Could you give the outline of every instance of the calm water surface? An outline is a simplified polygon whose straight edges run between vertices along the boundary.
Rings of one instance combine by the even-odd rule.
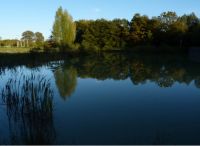
[[[0,64],[0,144],[200,144],[200,62],[188,55],[128,55],[110,54],[88,55],[83,55],[80,57],[52,56],[44,55],[11,55],[9,56],[1,55]]]

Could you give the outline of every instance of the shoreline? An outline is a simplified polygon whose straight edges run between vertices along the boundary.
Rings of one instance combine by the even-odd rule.
[[[39,50],[32,48],[26,48],[10,47],[6,48],[8,47],[2,48],[4,47],[0,47],[0,54],[30,54],[34,53],[55,54],[53,53],[60,54],[67,54],[71,55],[84,54],[90,54],[109,53],[123,53],[121,54],[128,53],[142,53],[146,54],[151,53],[172,53],[176,54],[179,53],[187,53],[196,52],[200,52],[200,47],[190,46],[192,47],[185,47],[169,46],[157,46],[159,47],[151,46],[134,46],[136,47],[129,48],[113,49],[109,50],[93,51],[85,51],[81,49],[80,49],[76,51],[60,51],[53,49],[55,48],[49,49],[37,49]]]

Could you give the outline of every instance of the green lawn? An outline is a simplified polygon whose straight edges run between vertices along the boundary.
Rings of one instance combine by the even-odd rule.
[[[9,48],[3,47],[5,48],[1,47],[0,48],[0,53],[7,53],[11,54],[20,53],[29,53],[31,49],[29,48],[16,48],[18,47],[13,48]]]

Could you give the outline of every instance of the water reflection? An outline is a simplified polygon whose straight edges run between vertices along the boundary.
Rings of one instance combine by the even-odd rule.
[[[133,84],[136,85],[140,84],[144,84],[148,81],[153,82],[162,88],[172,87],[176,82],[183,83],[187,85],[194,81],[196,86],[199,87],[200,67],[199,69],[200,64],[190,61],[185,55],[181,56],[175,55],[143,55],[142,57],[137,55],[133,55],[107,54],[102,54],[99,56],[95,56],[93,55],[81,57],[77,57],[77,59],[71,58],[65,60],[65,64],[70,64],[70,67],[66,65],[56,71],[55,72],[55,76],[57,83],[59,89],[62,96],[64,95],[69,96],[72,94],[64,94],[64,92],[70,91],[74,91],[75,86],[77,77],[84,78],[94,78],[100,80],[112,79],[117,80],[125,80],[130,78]],[[60,85],[58,82],[61,82]],[[65,86],[65,89],[62,87]]]
[[[0,78],[2,79],[1,90],[1,102],[5,108],[8,119],[9,127],[9,138],[8,142],[0,142],[4,144],[98,144],[142,144],[160,144],[171,144],[177,140],[180,145],[180,135],[181,133],[169,136],[166,129],[171,128],[167,126],[169,121],[175,125],[171,131],[179,131],[178,127],[182,122],[183,130],[188,128],[187,123],[193,124],[194,120],[200,121],[196,115],[199,115],[198,98],[199,93],[197,88],[200,88],[200,64],[190,60],[186,54],[178,55],[174,55],[170,54],[166,55],[158,54],[154,55],[148,54],[128,54],[109,53],[105,54],[73,56],[47,55],[26,56],[22,57],[12,56],[4,57],[4,61],[0,60]],[[89,79],[94,79],[101,80],[102,85],[92,84]],[[147,95],[144,91],[151,92],[148,90],[152,90],[151,95]],[[24,58],[18,64],[16,60]],[[191,144],[192,140],[187,140],[188,144]],[[195,139],[195,144],[198,144],[198,139]],[[120,84],[115,88],[114,83]],[[188,130],[195,130],[195,126]],[[191,94],[190,100],[186,97]],[[110,140],[109,136],[116,137]],[[185,96],[181,101],[179,97]],[[183,89],[187,89],[187,95]],[[139,137],[145,135],[142,140]],[[58,108],[55,111],[54,105]],[[133,95],[131,90],[135,90]],[[69,97],[72,101],[68,102]]]
[[[72,94],[75,90],[77,83],[77,71],[76,69],[72,67],[68,67],[64,66],[63,68],[59,67],[59,68],[55,70],[54,75],[57,87],[58,87],[60,95],[63,99],[64,100],[65,100],[72,95]]]
[[[55,137],[55,131],[53,121],[53,92],[50,86],[50,82],[46,78],[45,76],[36,75],[32,74],[29,76],[23,74],[18,78],[10,78],[1,92],[2,99],[2,103],[5,104],[9,123],[10,137],[10,142],[8,143],[15,144],[50,144],[54,143]]]
[[[130,78],[134,85],[143,84],[149,80],[155,83],[160,87],[172,87],[175,82],[183,83],[188,84],[194,81],[198,88],[198,84],[200,76],[200,64],[193,61],[185,54],[177,55],[169,54],[165,55],[161,54],[131,54],[105,53],[98,55],[84,55],[71,57],[67,56],[62,56],[59,54],[54,56],[46,54],[45,56],[40,54],[33,55],[1,56],[2,60],[0,60],[0,68],[1,74],[7,69],[12,69],[20,65],[20,66],[24,65],[29,68],[34,69],[43,65],[49,66],[53,68],[55,80],[61,95],[64,99],[65,98],[71,95],[75,91],[75,87],[77,83],[77,77],[84,78],[94,78],[100,80],[112,79],[117,80],[124,80]],[[20,61],[12,61],[14,60],[22,60]]]

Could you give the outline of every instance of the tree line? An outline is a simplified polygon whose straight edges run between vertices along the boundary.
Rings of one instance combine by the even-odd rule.
[[[35,33],[31,31],[30,32],[29,30],[24,32],[23,31],[22,36],[20,40],[16,39],[6,39],[4,40],[0,39],[0,47],[37,47],[39,48],[43,46],[45,41],[43,34],[41,32],[37,32]]]
[[[173,46],[181,48],[191,46],[200,46],[200,22],[198,17],[194,13],[188,14],[190,15],[185,15],[178,17],[175,12],[163,12],[160,16],[151,18],[151,20],[148,16],[137,14],[135,14],[130,22],[125,19],[116,19],[109,21],[110,20],[100,19],[95,21],[81,20],[76,22],[77,26],[77,32],[76,43],[80,44],[81,48],[85,50],[105,50],[120,49],[118,50],[130,49],[134,50],[134,47],[139,46],[153,46],[157,47],[161,46]]]
[[[134,50],[138,46],[143,46],[147,48],[147,46],[155,47],[156,48],[166,46],[171,46],[179,48],[183,48],[193,46],[200,46],[200,20],[194,13],[186,14],[179,16],[174,12],[164,12],[158,16],[150,18],[145,15],[135,14],[131,21],[124,19],[120,19],[108,20],[104,19],[90,20],[84,20],[74,21],[70,14],[65,10],[64,11],[61,6],[56,13],[56,15],[52,33],[51,42],[54,42],[54,45],[59,47],[67,51],[75,50],[84,51],[101,51],[124,50]]]
[[[32,47],[45,49],[49,51],[57,50],[62,51],[97,51],[130,50],[137,50],[137,46],[142,46],[146,48],[156,48],[168,46],[169,47],[183,48],[193,46],[200,46],[200,20],[194,13],[186,14],[179,16],[174,12],[164,12],[158,16],[150,18],[145,15],[135,14],[131,20],[121,19],[108,20],[104,19],[90,20],[82,20],[74,21],[71,15],[65,9],[64,11],[61,6],[56,12],[55,19],[52,30],[52,34],[45,42],[42,33],[34,33],[30,31],[27,31],[22,34],[22,41],[28,46]],[[1,46],[5,45],[6,43],[10,41],[10,44],[16,46],[16,40],[1,40]]]

